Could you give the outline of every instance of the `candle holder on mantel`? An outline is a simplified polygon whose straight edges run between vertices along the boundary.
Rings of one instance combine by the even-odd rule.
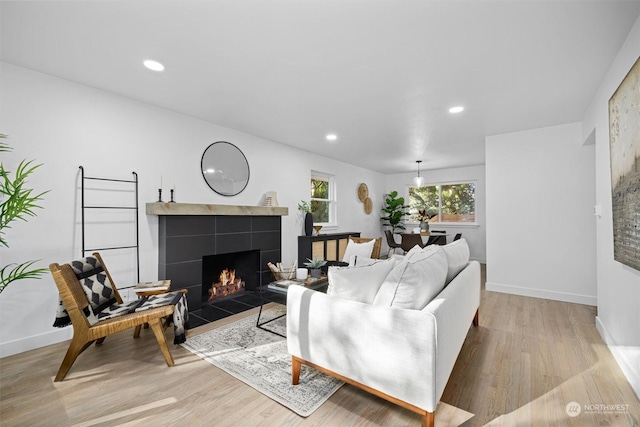
[[[158,189],[158,201],[156,202],[163,202],[162,197],[162,189],[160,189],[162,188]]]
[[[170,202],[168,203],[175,203],[174,198],[174,189],[171,189],[170,192]]]

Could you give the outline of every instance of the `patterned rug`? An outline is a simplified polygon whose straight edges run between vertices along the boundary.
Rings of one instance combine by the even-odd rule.
[[[304,417],[308,416],[318,408],[336,391],[342,386],[343,382],[303,365],[299,385],[293,386],[291,382],[291,359],[286,346],[286,339],[256,327],[257,314],[235,322],[189,338],[181,345],[198,356],[221,369],[274,400]],[[286,318],[284,317],[264,326],[265,328],[286,334]],[[261,322],[285,313],[286,307],[280,306],[263,312]]]

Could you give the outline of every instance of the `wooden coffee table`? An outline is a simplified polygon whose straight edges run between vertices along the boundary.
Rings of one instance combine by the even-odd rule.
[[[292,280],[280,280],[261,286],[256,289],[261,299],[260,309],[256,323],[256,327],[266,331],[286,338],[287,336],[266,328],[263,326],[287,315],[286,313],[261,323],[260,320],[264,305],[267,303],[271,302],[264,297],[269,292],[271,292],[285,296],[285,304],[286,306],[286,295],[288,291],[288,287],[292,285],[301,285],[309,289],[319,291],[328,286],[328,280],[326,276],[321,276],[319,279],[310,281],[308,278],[306,281]]]

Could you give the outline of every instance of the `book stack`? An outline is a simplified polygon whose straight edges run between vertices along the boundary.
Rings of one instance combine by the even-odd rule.
[[[301,282],[298,282],[294,280],[285,279],[283,280],[279,280],[268,284],[268,288],[273,289],[280,290],[284,290],[288,289],[289,286],[297,284],[301,284]]]
[[[160,281],[142,282],[137,284],[134,289],[138,293],[143,292],[147,292],[168,291],[171,284],[171,280],[162,280]]]

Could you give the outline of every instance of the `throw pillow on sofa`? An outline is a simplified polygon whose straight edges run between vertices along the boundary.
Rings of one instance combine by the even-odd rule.
[[[443,246],[442,247],[448,260],[448,269],[446,283],[447,285],[459,273],[466,267],[469,261],[470,253],[469,247],[465,239],[463,238]]]
[[[440,245],[430,245],[419,252],[415,252],[405,260],[396,265],[384,281],[375,297],[373,304],[388,307],[422,310],[444,287],[447,274],[447,257]]]
[[[357,243],[353,240],[349,239],[343,258],[343,262],[351,263],[351,258],[355,256],[359,257],[370,258],[375,244],[375,239],[364,243]]]
[[[372,264],[364,266],[344,267],[330,267],[328,270],[328,283],[327,294],[341,298],[371,304],[374,300],[376,295],[380,287],[397,262],[392,259],[380,260]]]

